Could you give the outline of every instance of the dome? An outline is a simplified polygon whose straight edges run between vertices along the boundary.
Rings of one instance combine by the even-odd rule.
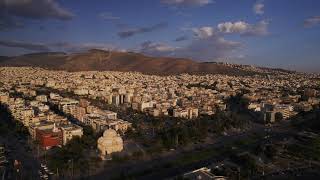
[[[104,137],[116,137],[117,136],[117,132],[114,130],[112,129],[108,129],[104,131],[103,136]]]
[[[110,154],[114,152],[119,152],[123,150],[123,141],[119,134],[114,130],[112,129],[108,129],[104,131],[103,136],[98,139],[97,142],[97,147],[99,150],[101,154],[101,156],[103,159],[106,154]]]

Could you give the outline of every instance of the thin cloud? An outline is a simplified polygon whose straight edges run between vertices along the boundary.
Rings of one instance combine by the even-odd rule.
[[[269,34],[268,28],[269,24],[269,21],[265,20],[263,20],[254,25],[251,25],[249,29],[242,35],[246,36],[264,36]]]
[[[113,45],[105,43],[78,43],[78,44],[66,42],[56,42],[58,43],[52,43],[47,45],[51,47],[51,49],[52,49],[56,51],[73,52],[81,52],[86,51],[92,49],[110,50],[118,49]]]
[[[210,37],[214,35],[215,33],[215,31],[213,27],[205,26],[206,27],[194,28],[192,30],[193,32],[196,37],[201,39],[205,39]]]
[[[37,51],[50,51],[50,49],[47,45],[39,43],[29,43],[18,41],[12,41],[0,40],[0,46],[16,48],[21,48],[26,50]]]
[[[227,57],[234,51],[238,50],[243,46],[242,43],[233,41],[227,40],[221,34],[215,33],[214,28],[208,27],[201,27],[199,28],[193,28],[194,36],[191,42],[185,46],[181,47],[173,47],[167,44],[148,41],[141,44],[139,52],[154,56],[165,56],[178,57],[191,58],[197,60],[210,60],[214,59]]]
[[[169,56],[177,49],[174,47],[172,47],[164,43],[155,43],[151,41],[145,41],[140,45],[140,49],[138,51],[145,54],[155,56]]]
[[[23,0],[9,0],[11,1],[5,0],[0,0],[0,11],[5,12],[9,15],[11,16],[15,16],[24,18],[39,19],[52,19],[67,20],[71,19],[74,15],[69,11],[61,7],[56,1],[50,0],[27,0],[29,1]]]
[[[81,52],[86,51],[92,49],[111,50],[115,50],[122,51],[124,50],[119,48],[114,45],[105,43],[96,43],[92,42],[84,43],[74,43],[66,42],[46,43],[34,43],[18,41],[0,40],[0,46],[14,48],[20,48],[31,51],[36,52],[60,51],[67,52]]]
[[[121,18],[117,16],[114,16],[112,13],[108,12],[103,12],[105,13],[100,13],[99,16],[101,19],[106,20],[118,20]]]
[[[24,27],[24,23],[23,23],[19,20],[16,18],[8,16],[4,14],[2,14],[0,12],[0,31],[7,31],[15,29],[18,29]]]
[[[311,27],[315,26],[320,24],[320,16],[314,16],[309,18],[308,18],[304,20],[304,27],[308,28]]]
[[[51,19],[66,20],[70,20],[74,15],[69,11],[61,7],[56,1],[52,0],[0,0],[0,31],[12,30],[13,29],[23,28],[25,24],[24,21],[26,19],[33,19],[40,20]]]
[[[254,13],[260,15],[264,14],[264,8],[265,6],[262,0],[258,1],[254,4],[253,9]]]
[[[148,41],[141,44],[140,47],[140,52],[150,55],[157,56],[163,56],[180,57],[189,58],[197,60],[207,60],[222,59],[232,57],[232,55],[243,48],[244,44],[240,42],[229,40],[224,37],[228,34],[238,34],[242,36],[263,36],[269,34],[268,29],[269,21],[263,20],[255,24],[250,24],[246,22],[242,21],[230,22],[224,22],[217,25],[216,27],[206,26],[194,28],[189,28],[193,33],[190,43],[184,46],[180,47],[173,47],[167,44],[161,43],[157,43]],[[183,40],[186,38],[183,36],[176,38],[176,40]]]
[[[224,34],[221,34],[217,33],[213,27],[201,27],[199,28],[193,28],[192,30],[194,34],[194,38],[190,44],[182,48],[178,48],[175,52],[175,55],[179,57],[185,57],[194,59],[207,60],[228,57],[233,51],[237,50],[243,46],[242,43],[234,41],[226,40],[222,35]]]
[[[184,41],[188,40],[188,36],[184,35],[182,36],[180,36],[175,39],[176,42]]]
[[[152,26],[148,27],[141,27],[139,28],[131,29],[124,31],[118,32],[118,36],[121,38],[126,38],[139,34],[148,33],[146,32],[151,32],[168,27],[168,23],[159,23]]]
[[[245,33],[250,27],[251,26],[247,23],[243,21],[239,21],[235,22],[229,22],[219,23],[217,26],[217,27],[220,32],[227,33]]]
[[[205,39],[194,39],[190,44],[185,47],[181,48],[177,48],[175,52],[174,53],[176,57],[184,57],[193,59],[198,60],[211,60],[215,59],[228,57],[232,52],[237,50],[243,46],[240,42],[230,41],[218,36],[212,36],[212,37]]]
[[[161,0],[161,2],[168,5],[179,6],[203,6],[207,5],[211,3],[213,3],[213,1],[211,0]]]
[[[265,20],[261,20],[263,21],[260,21],[256,24],[250,24],[246,22],[242,21],[232,22],[228,22],[220,23],[217,25],[217,29],[218,29],[220,33],[224,33],[229,34],[233,33],[236,34],[236,33],[244,36],[263,36],[268,34],[268,28],[269,22]]]

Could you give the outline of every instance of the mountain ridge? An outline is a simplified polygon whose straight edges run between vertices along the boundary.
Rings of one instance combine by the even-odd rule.
[[[199,62],[185,58],[161,57],[152,57],[133,52],[128,52],[108,51],[97,49],[92,49],[84,52],[69,54],[61,52],[48,52],[27,54],[19,56],[0,58],[0,66],[28,66],[39,67],[56,70],[77,71],[134,71],[151,74],[167,74],[190,73],[204,73],[217,74],[240,75],[253,75],[258,73],[253,70],[247,69],[251,66],[241,65],[230,65],[222,63],[210,62]],[[242,66],[247,68],[241,68]]]

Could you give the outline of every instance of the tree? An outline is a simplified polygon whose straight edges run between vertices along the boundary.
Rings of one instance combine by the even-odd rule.
[[[23,125],[23,123],[18,121],[14,120],[14,124],[15,130],[14,128],[15,132],[20,136],[18,137],[26,138],[30,135],[28,130],[26,126]]]
[[[97,136],[94,131],[92,127],[90,126],[84,126],[83,129],[83,135],[81,139],[82,142],[85,147],[88,148],[96,147],[97,140]]]
[[[282,113],[278,112],[275,114],[275,121],[278,122],[279,122],[283,120],[283,116]]]
[[[268,145],[265,147],[265,151],[264,152],[267,157],[271,159],[272,159],[277,155],[278,151],[278,150],[275,145]]]
[[[161,120],[160,119],[152,118],[151,120],[152,126],[152,131],[153,129],[152,133],[153,131],[153,136],[155,136],[155,130],[158,129],[161,124]]]
[[[6,123],[0,122],[0,135],[4,135],[8,133],[8,125]]]
[[[66,145],[61,147],[50,149],[48,153],[48,162],[50,169],[59,169],[60,172],[69,173],[67,174],[72,174],[71,171],[77,171],[86,173],[86,171],[88,168],[89,164],[88,160],[86,156],[85,146],[82,141],[81,137],[76,136],[71,139]]]

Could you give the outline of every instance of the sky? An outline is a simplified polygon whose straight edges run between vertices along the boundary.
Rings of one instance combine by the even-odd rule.
[[[7,56],[13,56],[28,53],[54,51],[62,51],[70,53],[83,51],[93,48],[109,50],[137,52],[152,56],[162,56],[190,58],[197,61],[214,61],[261,66],[275,67],[308,72],[320,72],[320,0],[315,0],[0,0],[0,55]]]

